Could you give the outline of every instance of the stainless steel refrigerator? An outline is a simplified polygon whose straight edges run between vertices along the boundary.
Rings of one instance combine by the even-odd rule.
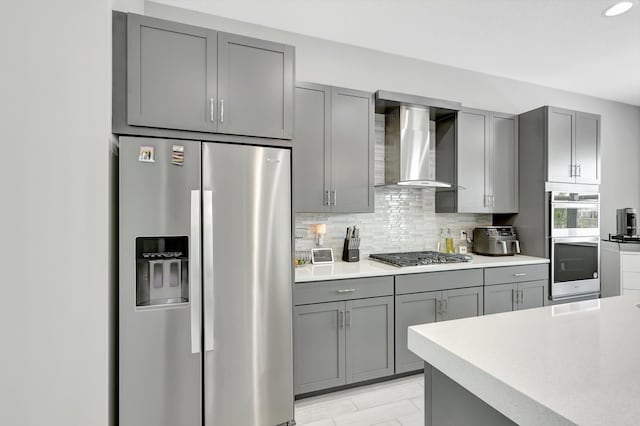
[[[293,417],[292,323],[292,249],[291,166],[290,149],[166,139],[121,137],[119,156],[119,371],[119,425],[124,426],[214,426],[241,425],[270,426],[289,423]]]

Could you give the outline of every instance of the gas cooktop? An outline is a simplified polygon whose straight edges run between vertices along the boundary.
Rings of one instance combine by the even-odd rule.
[[[461,254],[448,254],[432,251],[420,251],[416,252],[385,253],[373,254],[369,254],[371,259],[399,267],[415,266],[435,264],[468,262],[473,258],[469,255]]]

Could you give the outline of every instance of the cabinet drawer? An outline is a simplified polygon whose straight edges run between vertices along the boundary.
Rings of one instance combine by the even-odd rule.
[[[483,276],[482,269],[471,269],[466,270],[435,272],[396,276],[396,294],[404,294],[460,288],[479,286],[483,286]]]
[[[488,268],[484,270],[484,284],[489,285],[540,280],[549,280],[549,264],[538,264],[536,265],[529,265],[502,267]]]
[[[293,297],[294,305],[299,305],[334,301],[366,298],[393,295],[393,276],[381,277],[311,282],[294,284]]]

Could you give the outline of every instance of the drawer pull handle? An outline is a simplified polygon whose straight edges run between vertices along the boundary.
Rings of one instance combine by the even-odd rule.
[[[513,273],[514,277],[521,277],[526,276],[526,273],[515,273],[514,275]]]
[[[354,292],[357,290],[353,288],[351,289],[338,289],[337,292],[340,293],[349,293]]]

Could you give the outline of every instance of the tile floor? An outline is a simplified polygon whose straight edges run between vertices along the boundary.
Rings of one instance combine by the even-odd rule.
[[[298,426],[424,426],[423,375],[419,374],[390,381],[304,399],[297,401],[295,405],[295,416]]]

